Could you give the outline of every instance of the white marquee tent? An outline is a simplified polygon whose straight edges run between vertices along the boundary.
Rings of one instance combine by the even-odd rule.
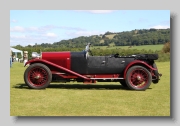
[[[16,59],[17,57],[17,53],[21,53],[22,59],[23,57],[23,51],[10,47],[11,51],[15,53]]]

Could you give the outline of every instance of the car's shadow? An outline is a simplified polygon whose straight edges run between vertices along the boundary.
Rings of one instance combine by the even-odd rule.
[[[90,84],[78,84],[74,83],[76,84],[51,84],[46,88],[49,89],[47,88],[56,89],[72,89],[81,90],[85,89],[92,90],[129,90],[128,88],[124,87],[121,85],[113,85],[107,84],[103,85],[93,84],[94,85]],[[13,88],[22,89],[30,89],[26,84],[22,83],[18,84],[17,83],[14,87],[13,85]]]

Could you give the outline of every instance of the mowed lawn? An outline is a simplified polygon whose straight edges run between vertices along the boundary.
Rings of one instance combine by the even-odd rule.
[[[170,62],[157,62],[159,72],[163,74],[159,83],[157,84],[151,84],[150,88],[145,91],[134,91],[128,90],[124,88],[118,83],[99,83],[91,85],[85,85],[81,83],[57,83],[52,84],[47,88],[43,90],[37,90],[29,89],[25,84],[23,79],[23,75],[26,68],[22,66],[24,64],[15,62],[10,70],[10,115],[13,116],[170,116]]]

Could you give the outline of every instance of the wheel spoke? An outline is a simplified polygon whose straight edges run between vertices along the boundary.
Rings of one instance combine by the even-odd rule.
[[[142,69],[136,69],[132,71],[131,74],[130,78],[131,84],[132,85],[136,87],[142,87],[146,85],[148,81],[148,76],[147,72]]]
[[[45,84],[48,80],[48,74],[45,69],[44,69],[40,67],[36,67],[31,70],[30,71],[28,77],[30,82],[35,86],[41,86]]]

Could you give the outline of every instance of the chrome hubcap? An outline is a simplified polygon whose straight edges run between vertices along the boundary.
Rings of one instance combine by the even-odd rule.
[[[140,82],[141,78],[140,76],[139,76],[137,76],[137,80],[139,80]]]
[[[38,79],[41,77],[38,75],[33,78]]]

